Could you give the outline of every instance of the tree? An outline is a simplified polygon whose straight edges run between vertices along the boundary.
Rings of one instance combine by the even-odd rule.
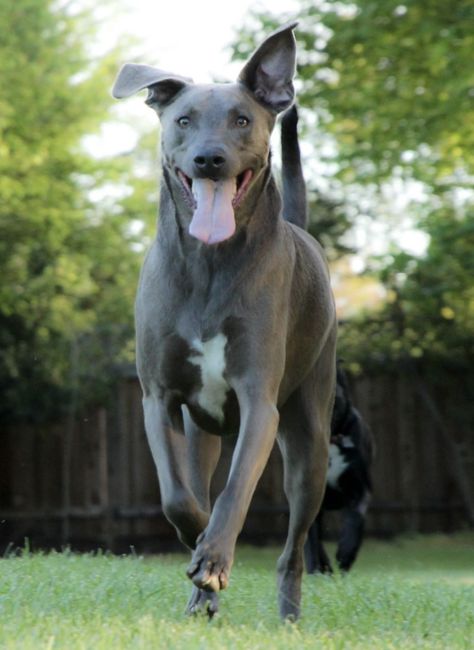
[[[465,215],[458,215],[449,203],[430,213],[423,221],[423,228],[431,237],[426,254],[420,258],[395,249],[381,263],[381,277],[388,290],[388,302],[376,313],[362,315],[344,325],[343,353],[360,366],[367,365],[367,361],[386,366],[394,359],[424,358],[433,365],[441,361],[460,368],[473,362],[474,320],[474,288],[472,282],[474,271],[474,208],[470,206]]]
[[[104,370],[112,361],[117,362],[130,341],[132,329],[132,304],[140,256],[132,249],[136,236],[129,229],[128,197],[118,197],[115,205],[93,200],[93,193],[131,175],[130,159],[96,160],[81,146],[84,136],[98,130],[108,113],[111,102],[109,90],[116,68],[114,55],[94,63],[87,56],[85,43],[93,37],[93,25],[88,14],[72,14],[69,7],[49,0],[6,0],[0,4],[0,185],[0,269],[2,282],[0,290],[0,388],[2,395],[0,414],[3,420],[22,419],[36,420],[60,414],[76,381],[72,376],[81,370],[70,365],[79,339],[97,333],[94,358],[89,358],[87,378],[80,386],[80,399],[96,398],[106,377]]]
[[[387,253],[371,262],[372,271],[385,284],[388,300],[380,313],[364,315],[343,328],[341,340],[344,355],[364,365],[373,361],[425,355],[472,364],[472,262],[474,258],[474,239],[472,234],[474,154],[474,73],[471,63],[474,40],[474,4],[469,0],[454,0],[445,6],[437,0],[380,1],[357,0],[353,2],[301,0],[297,33],[299,49],[298,102],[307,109],[301,115],[307,120],[303,135],[312,158],[319,161],[319,172],[326,175],[325,185],[342,196],[345,215],[357,227],[361,213],[372,214],[377,221],[390,220],[394,234],[387,242]],[[267,32],[290,17],[257,13],[251,29],[242,28],[233,51],[236,57],[245,56],[262,30]],[[396,242],[397,227],[408,212],[414,226],[427,234],[428,248],[416,255],[403,250]],[[402,216],[381,197],[394,180],[402,193],[417,184],[420,199],[406,203]],[[316,233],[324,224],[315,210],[312,223]],[[309,185],[316,188],[322,181],[311,176]],[[392,191],[392,203],[397,197]]]
[[[339,176],[347,182],[377,180],[388,177],[398,165],[424,180],[447,180],[456,169],[472,174],[474,170],[474,134],[470,126],[474,118],[474,74],[472,66],[472,52],[474,45],[474,6],[471,0],[454,0],[447,5],[435,0],[408,0],[402,3],[397,0],[357,0],[353,2],[300,0],[298,35],[299,59],[298,78],[301,84],[298,94],[298,103],[309,108],[313,116],[311,128],[313,138],[320,137],[320,130],[335,137]],[[234,46],[234,56],[246,56],[261,31],[268,31],[290,17],[259,13],[253,19],[254,29],[242,28]]]

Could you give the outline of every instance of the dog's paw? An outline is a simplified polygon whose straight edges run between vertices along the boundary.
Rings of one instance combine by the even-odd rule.
[[[279,610],[281,619],[286,622],[294,622],[298,620],[300,616],[301,588],[301,575],[297,575],[292,572],[289,572],[284,575],[279,575],[278,596]]]
[[[314,574],[332,575],[333,571],[332,566],[329,560],[324,560],[324,559],[315,565],[311,573]]]
[[[193,554],[191,562],[187,569],[187,575],[199,589],[209,592],[217,592],[224,589],[228,586],[231,565],[231,561],[226,556],[226,554],[218,551],[213,551],[210,546],[203,539],[197,546]]]
[[[291,554],[285,554],[285,551],[278,560],[277,567],[278,599],[280,615],[281,619],[286,622],[293,622],[299,619],[300,613],[301,594],[303,570],[303,561],[296,558]]]
[[[219,610],[219,599],[217,594],[213,591],[206,591],[194,586],[186,608],[186,614],[190,616],[207,615],[210,621]]]

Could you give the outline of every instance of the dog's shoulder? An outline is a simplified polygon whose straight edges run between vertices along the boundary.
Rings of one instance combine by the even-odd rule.
[[[329,274],[328,265],[325,253],[320,243],[310,234],[305,230],[290,222],[285,222],[285,226],[287,231],[287,236],[294,246],[297,260],[307,269],[312,269],[319,274],[322,273],[329,282]]]
[[[306,230],[290,222],[285,222],[289,236],[293,239],[297,247],[308,248],[308,249],[316,252],[325,261],[326,259],[324,251],[320,243]]]

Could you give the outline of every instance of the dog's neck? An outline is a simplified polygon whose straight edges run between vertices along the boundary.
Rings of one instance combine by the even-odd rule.
[[[192,212],[182,198],[179,187],[174,184],[167,171],[164,167],[160,192],[160,218],[158,226],[157,243],[161,251],[173,258],[177,257],[192,263],[196,259],[218,269],[240,264],[235,260],[241,256],[249,257],[249,252],[259,247],[265,242],[265,250],[268,250],[270,241],[276,234],[282,222],[281,209],[282,201],[269,164],[259,175],[236,213],[236,232],[229,240],[217,245],[209,245],[203,244],[189,234],[188,229]]]

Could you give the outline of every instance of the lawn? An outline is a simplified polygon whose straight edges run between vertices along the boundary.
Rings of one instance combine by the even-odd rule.
[[[277,614],[274,567],[279,549],[239,547],[229,589],[221,596],[221,613],[210,623],[203,619],[188,619],[182,614],[191,588],[185,576],[186,555],[171,555],[150,557],[65,554],[21,554],[0,560],[0,650],[42,650],[203,649],[334,649],[369,650],[383,648],[474,649],[474,534],[467,533],[451,537],[439,536],[403,539],[390,543],[367,541],[352,573],[345,577],[304,577],[303,617],[296,625],[280,624]]]

